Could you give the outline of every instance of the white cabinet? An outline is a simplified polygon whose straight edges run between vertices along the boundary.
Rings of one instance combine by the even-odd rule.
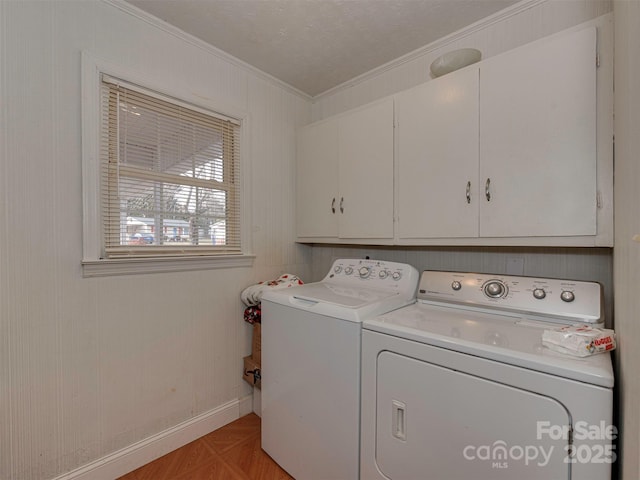
[[[613,246],[612,57],[613,44],[611,28],[599,40],[593,24],[551,36],[496,56],[385,99],[302,128],[298,135],[297,207],[298,241],[364,244],[445,245]],[[604,58],[596,68],[596,46]]]
[[[393,136],[393,100],[389,98],[383,101],[344,115],[339,120],[338,138],[339,164],[338,182],[340,197],[339,236],[343,238],[393,238]]]
[[[487,187],[488,195],[480,204],[480,236],[487,237],[596,235],[597,176],[596,123],[596,34],[595,27],[537,42],[487,60],[480,68],[480,179]]]
[[[337,219],[338,185],[337,181],[338,171],[338,124],[337,119],[333,118],[325,121],[303,127],[297,132],[297,202],[296,206],[297,216],[297,233],[299,237],[337,237],[338,224]]]
[[[397,192],[398,216],[396,239],[398,243],[419,244],[433,239],[440,243],[497,244],[583,244],[598,234],[597,213],[598,188],[597,147],[596,28],[587,28],[541,40],[447,75],[396,96],[397,134]]]
[[[479,79],[478,68],[471,67],[447,75],[400,94],[396,97],[398,173],[398,237],[402,239],[456,237],[478,237],[479,192],[478,187],[478,154],[479,110],[478,99]]]
[[[336,241],[340,239],[350,239],[368,242],[377,241],[389,243],[393,240],[393,100],[389,98],[327,120],[304,127],[298,132],[297,197],[298,240],[303,241]]]

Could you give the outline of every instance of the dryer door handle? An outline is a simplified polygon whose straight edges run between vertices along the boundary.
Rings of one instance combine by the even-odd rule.
[[[392,435],[396,438],[402,441],[406,441],[406,404],[402,402],[396,400],[392,400]]]

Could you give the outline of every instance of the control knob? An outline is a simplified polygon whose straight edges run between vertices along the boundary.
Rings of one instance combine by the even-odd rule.
[[[454,291],[458,291],[461,290],[462,286],[460,282],[456,280],[452,282],[451,287]]]
[[[342,270],[342,266],[336,266],[334,269],[334,273],[337,274],[339,274]]]
[[[562,291],[562,292],[560,296],[563,301],[569,303],[574,301],[575,297],[574,293],[571,291]]]
[[[371,269],[370,267],[362,266],[358,271],[360,277],[362,278],[366,278],[370,275],[371,271]]]
[[[534,298],[539,299],[543,299],[546,297],[546,293],[544,289],[540,288],[537,288],[533,290],[533,294]]]
[[[345,268],[345,274],[347,275],[351,275],[353,272],[353,268],[349,266]]]
[[[401,279],[402,275],[403,274],[399,271],[397,271],[392,273],[392,279],[396,281]]]
[[[381,270],[379,273],[379,277],[380,279],[384,279],[387,278],[388,274],[389,273],[385,270]]]
[[[506,292],[506,286],[501,282],[497,280],[492,280],[485,284],[484,289],[484,293],[489,297],[494,298],[498,298],[504,296]]]

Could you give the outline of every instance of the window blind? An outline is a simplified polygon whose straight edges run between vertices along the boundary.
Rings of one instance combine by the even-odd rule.
[[[239,150],[240,125],[234,120],[190,106],[184,103],[104,75],[101,84],[102,107],[100,164],[101,186],[101,210],[105,258],[132,257],[237,254],[241,253],[240,234]]]

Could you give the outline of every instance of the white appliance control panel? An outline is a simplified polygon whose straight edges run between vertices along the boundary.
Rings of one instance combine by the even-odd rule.
[[[594,282],[501,275],[459,272],[424,271],[421,277],[417,298],[421,301],[432,303],[451,303],[472,308],[498,309],[528,316],[550,318],[566,323],[579,323],[600,324],[604,321],[603,317],[602,286]]]
[[[334,263],[322,282],[330,283],[348,286],[359,286],[369,288],[398,291],[413,296],[419,277],[419,272],[411,265],[387,261],[366,259],[337,259]]]

